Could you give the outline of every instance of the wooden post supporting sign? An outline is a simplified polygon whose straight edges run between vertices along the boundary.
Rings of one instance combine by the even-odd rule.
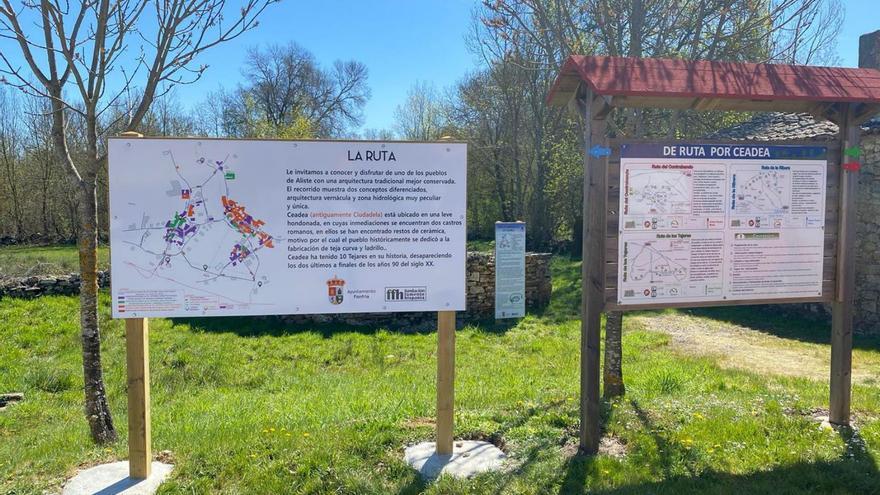
[[[850,425],[852,352],[853,314],[855,283],[855,259],[856,197],[860,164],[858,156],[847,156],[852,154],[850,150],[859,150],[861,130],[858,120],[855,118],[857,105],[848,104],[843,107],[841,119],[839,123],[841,140],[839,226],[837,245],[837,280],[836,295],[832,307],[831,363],[830,389],[829,422],[840,425]]]
[[[150,379],[149,366],[149,324],[147,318],[131,318],[125,320],[126,332],[126,352],[128,411],[129,474],[131,478],[144,479],[150,477],[152,460],[151,445]],[[141,138],[142,134],[134,132],[125,132],[122,137]]]
[[[455,311],[439,311],[438,315],[437,390],[436,444],[436,454],[441,455],[451,455],[453,451],[454,407],[454,373],[455,351]]]
[[[583,116],[584,134],[583,231],[581,328],[580,425],[579,445],[582,452],[588,454],[597,454],[601,436],[599,399],[600,355],[600,333],[601,315],[604,305],[604,279],[607,178],[606,161],[600,151],[607,147],[605,114],[597,112],[594,107],[595,101],[592,91],[587,90],[585,96],[578,101]]]
[[[148,320],[144,318],[125,319],[126,328],[128,411],[129,470],[131,478],[146,478],[150,476],[151,463],[152,459],[151,450],[151,430],[149,364],[149,337]]]

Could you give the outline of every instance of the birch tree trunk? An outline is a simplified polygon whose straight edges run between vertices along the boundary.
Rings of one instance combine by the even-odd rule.
[[[76,231],[81,280],[80,293],[80,320],[85,402],[85,412],[92,438],[98,445],[115,441],[118,437],[113,423],[104,385],[100,347],[101,341],[98,314],[98,280],[97,253],[98,231],[97,206],[97,178],[100,162],[97,156],[97,136],[94,115],[89,115],[87,140],[92,157],[81,167],[77,167],[70,154],[66,138],[66,119],[65,110],[61,103],[61,88],[53,88],[54,98],[51,102],[52,116],[51,132],[53,141],[55,158],[66,170],[76,201]]]
[[[101,342],[98,317],[98,288],[97,244],[98,238],[96,184],[94,176],[83,179],[78,189],[79,203],[79,225],[78,246],[81,278],[80,299],[80,315],[85,401],[85,411],[93,440],[100,444],[116,441],[117,437],[108,403],[104,386],[100,346]]]
[[[135,130],[140,126],[159,90],[168,90],[167,85],[196,82],[208,66],[192,66],[194,58],[204,51],[236,38],[257,25],[257,17],[275,0],[248,0],[241,5],[229,6],[225,0],[198,1],[166,0],[160,2],[104,0],[93,2],[17,2],[15,6],[10,0],[0,0],[0,38],[16,41],[25,69],[0,52],[0,82],[45,99],[50,108],[53,159],[66,171],[72,193],[67,200],[72,213],[71,222],[77,237],[81,276],[80,315],[86,413],[93,439],[99,444],[117,439],[107,401],[101,365],[98,307],[97,246],[98,237],[97,176],[105,159],[99,151],[99,123],[116,102],[122,101],[136,87],[140,96],[132,101],[123,117],[104,123],[107,129],[122,121],[125,130]],[[81,164],[74,163],[67,137],[67,113],[79,115],[84,119],[88,153]],[[142,13],[155,11],[156,40],[150,41],[138,31]],[[134,78],[137,68],[128,71],[116,66],[119,61],[129,61],[145,68],[143,80],[136,84]],[[141,37],[140,57],[121,56],[128,51],[130,37]],[[108,78],[112,82],[108,93]]]

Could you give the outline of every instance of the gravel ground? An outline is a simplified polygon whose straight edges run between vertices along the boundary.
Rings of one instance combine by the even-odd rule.
[[[709,355],[717,358],[722,366],[758,372],[827,381],[830,371],[830,346],[781,338],[747,327],[711,319],[684,314],[667,314],[648,316],[633,316],[646,329],[665,333],[671,337],[671,344],[677,351],[697,355]],[[876,358],[859,360],[856,354],[853,366],[853,380],[857,383],[875,383],[880,374],[880,361]]]

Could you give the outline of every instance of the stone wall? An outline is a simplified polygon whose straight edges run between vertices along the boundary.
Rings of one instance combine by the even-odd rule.
[[[80,274],[72,273],[67,275],[46,275],[0,280],[0,298],[5,297],[28,298],[46,295],[73,295],[79,293],[80,283]],[[109,271],[99,271],[98,276],[100,287],[110,287],[110,276]]]
[[[485,318],[494,316],[494,280],[495,272],[494,255],[480,252],[469,252],[467,256],[467,311],[460,316],[464,318]],[[0,297],[36,297],[44,295],[71,295],[79,293],[80,279],[78,273],[58,276],[38,276],[0,281]],[[377,313],[373,314],[306,315],[296,315],[284,316],[283,320],[295,323],[323,323],[340,322],[353,325],[380,324],[391,324],[395,326],[418,326],[433,327],[435,313]],[[526,304],[529,309],[540,309],[549,303],[552,287],[550,268],[551,255],[544,253],[527,253],[526,258]],[[99,284],[103,287],[108,287],[110,283],[109,272],[99,272]]]
[[[493,254],[470,252],[468,256],[467,265],[467,313],[477,315],[494,315],[495,265]],[[552,282],[549,264],[552,255],[547,253],[528,253],[526,257],[526,307],[531,308],[538,308],[546,306],[549,302],[552,289]]]
[[[859,333],[880,333],[880,136],[875,131],[862,136],[862,169],[860,175],[857,203],[856,258],[855,331]]]

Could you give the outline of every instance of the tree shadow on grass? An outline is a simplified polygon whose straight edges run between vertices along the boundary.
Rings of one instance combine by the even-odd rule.
[[[684,313],[713,319],[747,327],[782,338],[797,340],[810,343],[830,344],[831,325],[830,321],[817,320],[795,315],[789,311],[781,311],[779,306],[767,305],[756,305],[754,306],[742,306],[699,308],[680,310]],[[853,347],[862,349],[880,350],[880,336],[856,335],[853,339]]]
[[[211,333],[231,333],[244,337],[273,336],[282,336],[303,333],[318,333],[326,339],[338,333],[352,333],[371,334],[383,329],[379,326],[364,326],[339,323],[292,323],[273,316],[263,317],[235,316],[215,318],[208,317],[202,318],[170,318],[172,324],[189,326],[193,331]]]
[[[415,495],[423,493],[428,487],[429,482],[416,473],[411,478],[407,484],[400,488],[397,492],[398,495]]]
[[[530,407],[511,417],[491,431],[473,430],[462,430],[456,433],[456,441],[465,440],[475,440],[486,441],[503,450],[506,450],[505,436],[510,430],[525,425],[530,419],[555,409],[560,409],[565,404],[564,400],[550,402],[537,407]],[[514,469],[504,472],[494,474],[499,477],[499,481],[494,490],[497,495],[508,493],[507,487],[515,478],[525,472],[538,460],[540,453],[544,452],[559,445],[559,440],[544,437],[533,443],[522,452]],[[423,479],[417,475],[397,491],[398,495],[422,493],[433,481]]]
[[[501,495],[509,492],[508,487],[515,479],[528,473],[550,449],[560,449],[573,440],[577,440],[579,432],[577,428],[566,430],[562,438],[544,437],[530,444],[518,457],[518,461],[515,468],[506,473],[501,481],[495,488],[494,493]],[[538,408],[530,408],[527,413],[503,425],[500,429],[504,432],[523,425],[532,417],[562,406],[565,401],[556,401]],[[568,480],[568,472],[575,472],[588,473],[596,457],[577,454],[570,457],[566,463],[566,477],[563,487],[575,480]],[[605,434],[605,426],[610,420],[613,413],[610,403],[602,398],[600,402],[600,426],[601,434]],[[548,493],[547,487],[535,487],[538,493]],[[579,469],[568,469],[574,465],[578,465]],[[581,481],[581,487],[585,486]]]
[[[693,452],[663,435],[648,415],[635,400],[630,400],[631,404],[644,430],[650,432],[661,457],[656,475],[661,481],[652,481],[608,489],[586,489],[588,475],[595,475],[593,467],[594,458],[582,456],[571,458],[565,466],[565,478],[559,493],[569,495],[592,493],[606,495],[664,494],[677,495],[696,493],[705,494],[796,494],[812,493],[867,494],[880,493],[880,475],[876,463],[856,429],[847,427],[837,427],[836,431],[846,445],[845,453],[835,461],[800,462],[745,474],[735,474],[713,470],[702,470],[684,475],[673,472],[673,459],[685,458]],[[685,462],[691,467],[696,463]]]
[[[328,316],[326,322],[292,322],[280,316],[244,316],[222,317],[169,318],[173,325],[185,325],[198,332],[217,333],[232,333],[244,337],[273,336],[283,336],[304,333],[318,333],[324,338],[330,338],[337,334],[355,333],[365,335],[371,335],[383,331],[399,334],[423,335],[435,333],[437,329],[437,320],[436,313],[426,313],[418,320],[413,317],[414,313],[400,313],[402,322],[393,325],[383,321],[370,322],[368,318],[363,324],[354,324],[344,321],[336,320]],[[490,318],[477,318],[465,315],[457,321],[457,330],[470,326],[481,332],[493,334],[502,334],[517,326],[520,321],[515,319],[496,321]],[[396,316],[390,316],[392,321]]]

